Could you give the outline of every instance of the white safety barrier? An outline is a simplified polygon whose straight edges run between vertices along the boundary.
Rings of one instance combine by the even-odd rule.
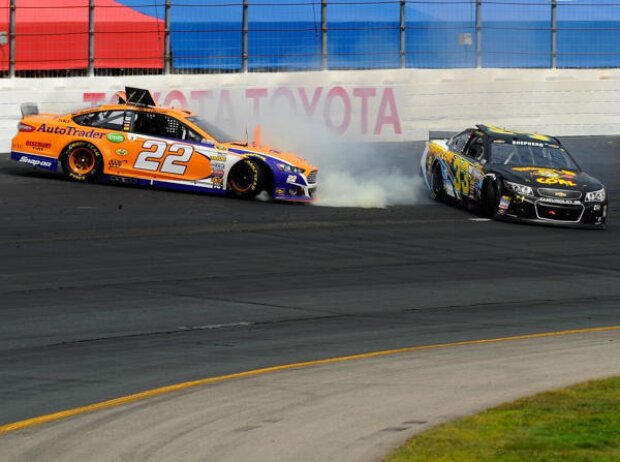
[[[276,115],[288,117],[293,114],[315,126],[324,128],[347,139],[358,141],[407,141],[425,139],[430,130],[459,130],[477,123],[487,123],[518,130],[544,132],[556,135],[613,134],[620,132],[620,70],[486,69],[406,70],[301,72],[297,73],[254,73],[207,75],[184,75],[33,79],[17,78],[0,80],[0,152],[8,152],[20,113],[20,103],[37,102],[42,112],[69,112],[114,99],[113,94],[126,85],[151,88],[162,105],[191,108],[217,124],[241,133],[259,123],[268,124]]]

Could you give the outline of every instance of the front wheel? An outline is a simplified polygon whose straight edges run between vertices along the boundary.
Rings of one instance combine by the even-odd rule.
[[[78,141],[70,144],[63,152],[61,159],[61,164],[66,175],[73,180],[82,181],[94,181],[100,176],[103,170],[103,161],[101,153],[96,147],[89,143],[84,141]]]
[[[483,211],[484,215],[490,218],[494,218],[496,217],[501,196],[501,190],[495,180],[490,179],[486,181],[485,186],[483,204]]]
[[[235,165],[229,175],[228,182],[228,187],[232,194],[238,197],[246,199],[254,198],[263,188],[263,173],[259,165],[254,161],[250,159],[244,159]]]

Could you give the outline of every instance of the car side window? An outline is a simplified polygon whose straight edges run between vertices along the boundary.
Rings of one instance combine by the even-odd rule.
[[[487,157],[486,156],[484,141],[484,137],[478,136],[473,138],[467,149],[466,155],[473,158],[477,160],[481,160]]]
[[[160,137],[169,138],[198,142],[203,138],[197,133],[190,129],[177,119],[166,115],[153,112],[136,112],[132,130],[135,133]]]
[[[469,139],[471,134],[471,130],[468,130],[454,136],[450,141],[448,146],[451,151],[458,153],[462,153]]]
[[[123,128],[123,120],[125,112],[123,111],[96,111],[74,117],[73,121],[79,125],[121,131]]]

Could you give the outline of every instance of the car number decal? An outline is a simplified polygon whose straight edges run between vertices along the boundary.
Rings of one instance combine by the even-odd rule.
[[[470,191],[470,184],[471,178],[469,172],[470,163],[462,159],[455,155],[452,166],[454,171],[454,187],[457,191],[461,192],[467,196]]]
[[[162,141],[152,140],[145,140],[142,146],[146,150],[139,153],[134,164],[135,169],[151,171],[158,171],[162,173],[166,173],[178,175],[183,175],[187,168],[187,163],[189,162],[194,151],[193,147],[189,145],[177,143],[170,145]],[[156,150],[148,150],[154,148]]]

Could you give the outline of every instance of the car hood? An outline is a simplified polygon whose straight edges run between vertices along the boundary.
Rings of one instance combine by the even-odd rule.
[[[602,184],[596,179],[582,171],[541,167],[517,166],[493,166],[492,171],[498,173],[506,180],[536,187],[583,190],[589,191],[602,188]]]

